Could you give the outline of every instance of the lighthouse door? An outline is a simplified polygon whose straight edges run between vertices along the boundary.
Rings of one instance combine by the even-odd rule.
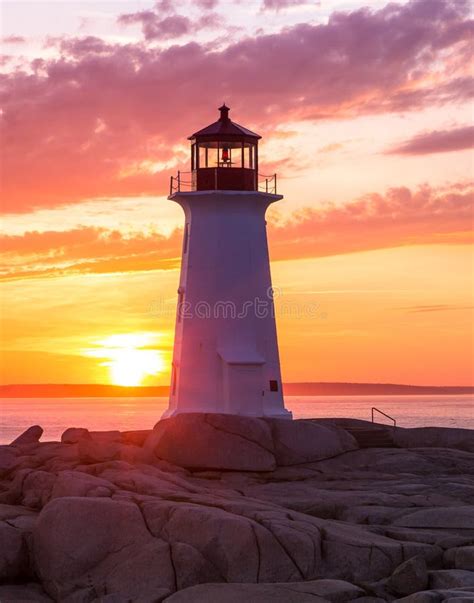
[[[240,364],[226,364],[225,369],[224,388],[227,412],[232,414],[261,416],[263,408],[263,385],[262,365]]]

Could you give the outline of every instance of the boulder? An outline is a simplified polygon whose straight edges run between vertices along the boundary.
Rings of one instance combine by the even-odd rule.
[[[465,587],[467,586],[474,587],[474,572],[466,570],[452,569],[445,570],[429,571],[429,581],[431,589],[447,589]]]
[[[420,556],[416,556],[409,559],[397,567],[388,580],[387,586],[398,595],[407,595],[419,591],[425,590],[428,585],[428,570],[426,562],[424,558]]]
[[[73,444],[78,443],[82,439],[91,439],[91,436],[89,430],[84,428],[74,428],[72,427],[67,429],[62,433],[61,440],[62,443]]]
[[[439,590],[432,590],[415,593],[397,600],[397,603],[440,603],[441,601],[445,603],[449,602],[453,603],[472,603],[474,600],[474,590],[466,589],[443,589]]]
[[[347,508],[341,508],[337,518],[346,522],[356,524],[368,524],[383,525],[390,524],[395,519],[406,513],[405,509],[397,507],[393,507],[387,504],[383,505],[383,495],[380,495],[382,505],[359,505],[347,504]]]
[[[143,448],[134,444],[121,444],[119,451],[119,458],[124,461],[134,465],[147,462],[148,458]]]
[[[300,531],[295,526],[292,543],[289,540],[290,534],[284,534],[282,530],[276,536],[269,526],[264,527],[257,522],[243,516],[214,507],[182,502],[178,504],[167,501],[143,502],[142,507],[147,525],[153,534],[171,543],[185,543],[197,550],[216,570],[221,581],[234,582],[268,582],[297,580],[307,578],[310,569],[318,565],[319,543],[314,543],[308,535]],[[306,570],[298,564],[297,557],[298,551],[304,560]]]
[[[422,427],[408,429],[398,428],[393,431],[393,438],[396,445],[406,448],[432,447],[441,448],[450,448],[474,452],[474,439],[473,430],[456,428],[430,427]]]
[[[78,443],[78,450],[79,460],[83,463],[97,463],[115,459],[119,457],[121,447],[119,443],[110,439],[99,440],[82,438]]]
[[[38,443],[43,433],[43,429],[39,425],[35,425],[30,427],[14,440],[11,443],[11,445],[20,446]]]
[[[474,536],[469,536],[467,532],[466,536],[460,536],[454,535],[448,536],[444,535],[438,538],[436,544],[444,549],[449,549],[455,547],[460,547],[469,546],[474,543]]]
[[[182,590],[167,598],[165,603],[224,603],[240,603],[247,601],[258,603],[345,603],[356,599],[365,591],[347,582],[336,580],[313,580],[315,581],[265,584],[203,584]]]
[[[152,601],[171,593],[175,587],[175,578],[170,556],[170,546],[163,541],[152,537],[145,524],[139,508],[134,504],[103,498],[90,498],[66,497],[52,500],[40,513],[33,535],[34,553],[37,570],[46,591],[55,600],[67,601],[72,592],[93,589],[96,597],[115,592],[135,601]]]
[[[423,591],[421,592],[412,594],[402,598],[397,599],[397,603],[439,603],[443,600],[441,596],[435,591]]]
[[[3,603],[25,603],[29,602],[42,603],[52,602],[54,600],[47,596],[46,594],[39,584],[28,583],[30,584],[18,585],[19,584],[11,585],[8,584],[0,585],[0,601]]]
[[[23,540],[22,534],[20,530],[2,521],[0,523],[0,581],[14,581],[24,574],[28,565],[28,558],[26,546]]]
[[[138,430],[121,432],[121,439],[123,443],[132,444],[138,446],[143,446],[147,438],[152,432],[149,428],[148,430]]]
[[[277,465],[285,466],[306,463],[337,456],[345,452],[357,449],[358,445],[354,437],[344,430],[333,427],[320,425],[312,421],[302,420],[290,421],[283,419],[266,419],[271,427]]]
[[[176,575],[176,586],[178,591],[200,583],[215,582],[222,582],[222,577],[217,568],[196,548],[188,544],[181,542],[176,542],[171,544],[171,556]]]
[[[55,498],[76,496],[103,497],[111,496],[116,489],[114,485],[108,481],[83,472],[66,470],[59,473],[54,483],[51,493],[51,499]]]
[[[0,520],[6,521],[10,523],[17,518],[25,516],[36,517],[36,513],[30,509],[19,505],[0,504]]]
[[[37,509],[41,509],[50,500],[53,487],[56,480],[55,474],[40,470],[38,471],[32,471],[27,474],[22,484],[22,504],[28,508]]]
[[[474,571],[474,546],[460,546],[462,547],[453,548],[446,550],[444,554],[444,560],[445,566],[457,569],[469,570]]]
[[[126,469],[119,469],[112,467],[106,468],[100,472],[100,476],[109,483],[121,489],[136,493],[159,497],[167,498],[185,494],[190,491],[196,490],[179,477],[162,472],[152,467],[142,467],[139,469],[131,466]]]
[[[15,466],[17,463],[17,453],[14,449],[9,446],[0,446],[0,478],[2,478],[8,474]]]
[[[353,526],[339,522],[326,521],[323,525],[322,534],[322,552],[323,564],[320,570],[327,577],[345,577],[353,581],[360,582],[379,580],[389,575],[408,557],[420,554],[426,558],[430,558],[437,553],[437,547],[416,543],[400,543],[380,535],[366,531],[357,526]]]
[[[181,414],[159,422],[144,444],[146,453],[185,468],[239,470],[244,471],[272,471],[276,466],[270,429],[266,422],[261,419],[228,415],[191,413]]]
[[[405,515],[395,520],[393,524],[397,526],[421,528],[454,528],[471,529],[474,525],[474,506],[456,506],[454,513],[452,507],[443,507],[423,509]]]
[[[90,431],[91,438],[97,441],[104,442],[122,442],[122,435],[120,431],[116,430],[110,430],[108,431]]]

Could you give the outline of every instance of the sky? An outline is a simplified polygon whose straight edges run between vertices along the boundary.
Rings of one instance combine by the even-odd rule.
[[[268,211],[268,231],[283,380],[377,382],[446,385],[473,385],[472,293],[473,115],[473,25],[469,0],[413,0],[388,3],[383,0],[290,0],[28,1],[3,1],[1,8],[1,232],[1,383],[105,383],[121,385],[169,384],[183,224],[182,210],[167,198],[170,175],[189,169],[188,135],[218,119],[217,109],[225,100],[232,119],[260,134],[260,172],[278,173],[279,191],[285,197]]]

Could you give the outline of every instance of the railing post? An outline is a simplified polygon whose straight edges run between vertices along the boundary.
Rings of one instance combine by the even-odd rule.
[[[275,172],[274,177],[274,193],[277,194],[277,175]]]
[[[268,193],[268,178],[265,179],[266,187],[266,193]]]
[[[173,192],[173,176],[170,176],[170,196]]]
[[[217,168],[215,168],[214,177],[215,183],[214,181],[215,189],[216,190],[218,190],[217,185]]]
[[[379,409],[375,407],[373,407],[371,408],[372,420],[372,424],[374,421],[374,411],[375,411],[381,414],[392,421],[393,421],[394,425],[395,428],[396,426],[396,419],[385,413]]]
[[[177,174],[178,184],[178,192],[180,192],[180,172],[178,169],[178,176]]]

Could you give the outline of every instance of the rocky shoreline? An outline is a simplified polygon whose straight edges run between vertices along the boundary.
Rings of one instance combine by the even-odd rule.
[[[350,419],[289,421],[218,415],[191,414],[160,421],[152,431],[94,432],[78,428],[67,429],[60,442],[41,442],[42,428],[33,426],[8,446],[0,446],[0,602],[38,601],[132,603],[293,602],[374,603],[386,601],[472,603],[474,599],[474,431],[439,428],[406,429],[390,428]]]

